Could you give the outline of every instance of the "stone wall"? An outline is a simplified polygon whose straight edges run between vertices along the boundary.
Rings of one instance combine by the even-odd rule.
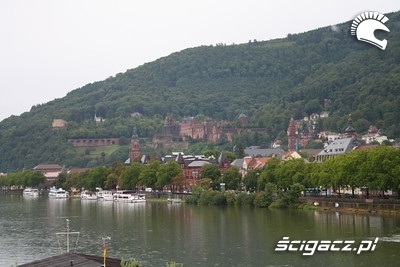
[[[105,146],[118,145],[119,143],[119,138],[92,138],[88,139],[68,139],[68,142],[74,146],[75,147],[88,147]]]

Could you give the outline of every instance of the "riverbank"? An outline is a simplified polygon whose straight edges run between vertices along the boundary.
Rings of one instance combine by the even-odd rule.
[[[353,199],[325,198],[318,197],[314,198],[308,197],[306,198],[300,198],[300,203],[308,205],[314,205],[318,210],[327,211],[336,211],[352,213],[369,214],[367,213],[378,214],[400,214],[400,199]]]

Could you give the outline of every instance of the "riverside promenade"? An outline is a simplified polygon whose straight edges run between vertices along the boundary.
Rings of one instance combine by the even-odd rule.
[[[299,202],[310,205],[314,205],[318,207],[318,209],[326,210],[339,211],[358,212],[381,213],[395,213],[400,214],[400,199],[368,198],[370,199],[348,198],[337,198],[315,197],[302,197]]]

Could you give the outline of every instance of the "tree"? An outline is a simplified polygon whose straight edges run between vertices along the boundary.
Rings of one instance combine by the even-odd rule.
[[[182,170],[178,163],[174,161],[168,161],[166,164],[162,165],[158,168],[157,175],[157,179],[156,186],[160,188],[165,187],[163,186],[171,185],[174,177],[180,174],[182,174]]]
[[[107,177],[105,182],[104,183],[104,188],[109,190],[110,189],[116,188],[116,186],[120,183],[119,181],[119,177],[114,173],[110,173]]]
[[[246,174],[243,178],[243,184],[246,190],[249,191],[255,191],[258,187],[258,179],[260,174],[260,170],[250,170],[250,171],[246,173]]]
[[[208,165],[204,165],[201,170],[201,177],[202,179],[206,178],[211,179],[212,183],[212,187],[216,190],[219,189],[219,184],[218,182],[221,176],[221,173],[218,165],[212,164],[206,164]]]
[[[242,176],[237,167],[233,166],[231,166],[225,171],[222,177],[223,178],[223,182],[227,185],[226,186],[225,188],[228,190],[240,190],[241,188],[241,178]]]
[[[278,169],[280,164],[280,160],[276,158],[273,158],[267,162],[263,168],[263,169],[258,180],[258,187],[263,191],[267,183],[271,183],[277,185],[278,182],[276,172]]]
[[[277,169],[275,170],[275,174],[277,177],[277,184],[281,189],[285,190],[289,188],[291,184],[298,183],[302,183],[305,178],[305,163],[303,159],[291,159],[281,163]]]
[[[236,158],[243,158],[245,157],[245,153],[243,144],[240,142],[234,147],[234,151]]]
[[[141,173],[144,168],[140,163],[135,162],[131,165],[121,173],[121,181],[120,187],[123,189],[134,189],[139,182],[139,178]]]
[[[177,190],[181,192],[183,187],[185,187],[187,183],[186,184],[186,179],[183,174],[184,173],[180,173],[174,177],[173,176],[172,183],[171,183],[173,187]]]
[[[140,172],[139,179],[139,184],[148,187],[154,188],[156,184],[157,180],[157,172],[160,166],[160,162],[155,160],[151,160],[148,164],[144,165],[142,171]]]
[[[58,175],[57,179],[55,179],[54,186],[59,187],[64,187],[64,183],[66,182],[67,178],[67,173],[63,172]]]
[[[212,180],[209,178],[205,178],[201,179],[196,182],[196,186],[194,186],[198,189],[196,192],[193,188],[193,193],[201,193],[201,191],[199,191],[200,187],[203,190],[209,190],[211,188]]]
[[[97,167],[90,169],[87,173],[87,177],[85,185],[85,188],[89,190],[93,190],[94,191],[96,187],[104,188],[104,184],[107,178],[107,177],[110,173],[110,169],[106,167],[102,166],[103,167]]]

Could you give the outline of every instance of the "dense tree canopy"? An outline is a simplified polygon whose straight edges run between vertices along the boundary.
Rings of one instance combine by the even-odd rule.
[[[356,150],[346,154],[343,154],[327,160],[322,163],[306,163],[301,159],[296,159],[285,161],[271,160],[265,166],[260,175],[259,184],[260,188],[264,188],[269,183],[276,185],[278,189],[283,191],[287,190],[294,184],[299,184],[306,188],[334,188],[340,194],[341,190],[346,189],[351,189],[354,198],[354,188],[364,189],[364,197],[369,197],[369,192],[374,191],[383,196],[387,191],[391,190],[395,193],[399,194],[400,190],[400,149],[391,147],[381,146],[380,147],[367,150]]]
[[[41,163],[55,163],[68,166],[96,166],[103,163],[100,159],[88,161],[67,143],[67,138],[101,138],[105,137],[128,138],[132,135],[132,126],[136,125],[139,136],[151,138],[160,131],[164,117],[169,114],[179,121],[182,117],[200,115],[219,120],[235,121],[240,113],[244,112],[249,118],[249,126],[266,128],[268,132],[264,135],[246,133],[235,139],[235,144],[263,143],[268,145],[278,135],[285,132],[290,118],[300,119],[312,112],[329,111],[331,117],[321,121],[320,127],[326,130],[343,131],[345,123],[345,115],[352,113],[358,132],[365,131],[368,125],[374,124],[392,138],[400,138],[400,108],[400,65],[400,12],[389,14],[390,41],[386,50],[382,51],[368,44],[359,42],[349,34],[350,23],[337,24],[335,28],[327,27],[300,34],[294,34],[282,39],[233,45],[204,46],[186,49],[98,82],[91,83],[70,92],[65,97],[32,107],[30,111],[18,116],[13,116],[0,122],[0,170],[4,172],[29,169]],[[68,122],[67,129],[59,131],[51,130],[53,118],[59,118]],[[95,113],[105,119],[102,123],[94,123]],[[117,153],[112,160],[123,160],[122,155]],[[140,113],[143,117],[133,117],[133,113]]]

